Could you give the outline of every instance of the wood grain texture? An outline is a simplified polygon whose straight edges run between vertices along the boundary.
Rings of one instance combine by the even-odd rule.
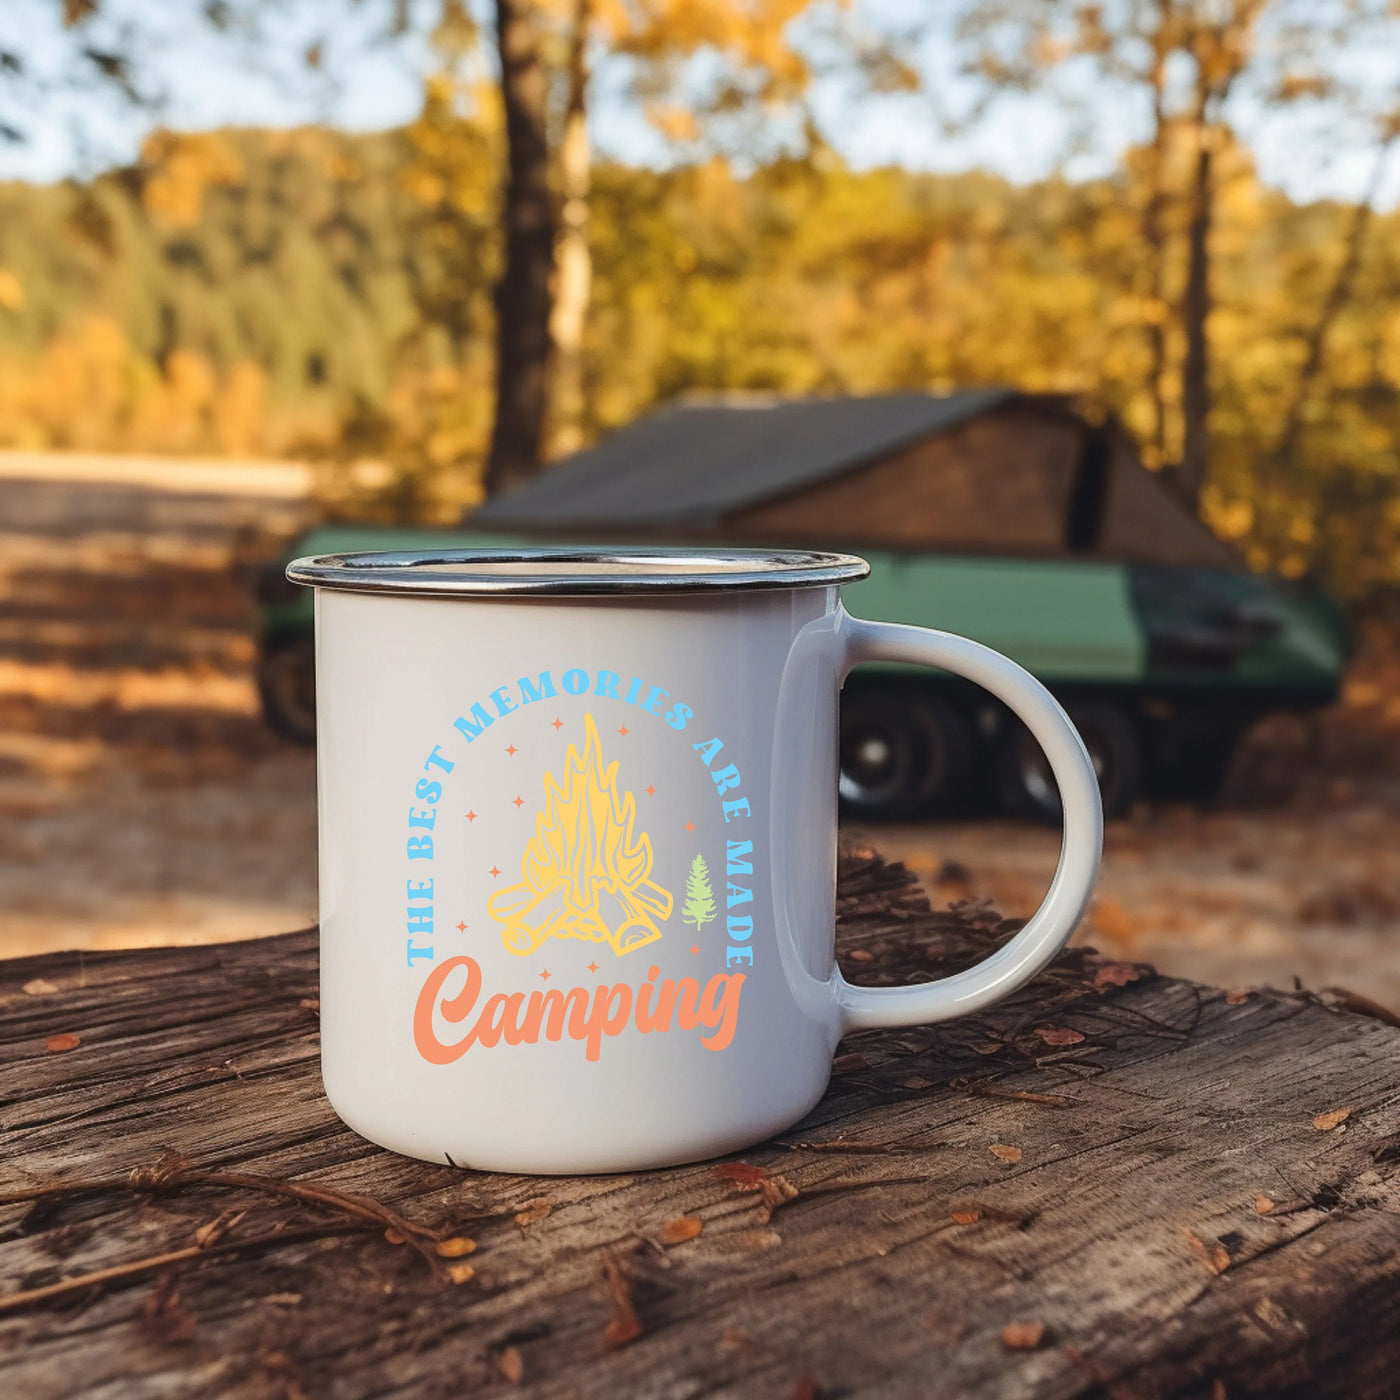
[[[829,1094],[801,1126],[741,1158],[769,1178],[697,1166],[633,1176],[536,1179],[454,1171],[385,1154],[339,1125],[322,1096],[318,1073],[315,932],[240,944],[0,963],[0,1394],[10,1397],[328,1396],[755,1397],[1392,1396],[1400,1373],[1400,1030],[1296,996],[1252,994],[1246,1000],[1071,951],[1034,984],[990,1013],[929,1030],[863,1033],[843,1046]],[[1014,931],[984,907],[932,913],[905,871],[861,852],[842,858],[840,945],[848,976],[868,982],[930,978],[974,959]],[[334,1206],[197,1174],[253,1176],[374,1198],[436,1235],[472,1238],[477,1248],[400,1244]],[[6,1309],[5,1297],[184,1250],[185,1254],[46,1301]],[[1002,1332],[1017,1322],[1044,1325],[1037,1347],[1009,1346]],[[88,1179],[102,1189],[16,1200],[47,1184]],[[1329,1132],[1313,1119],[1343,1107],[1351,1113]],[[48,1051],[49,1036],[78,1035],[76,1050]]]

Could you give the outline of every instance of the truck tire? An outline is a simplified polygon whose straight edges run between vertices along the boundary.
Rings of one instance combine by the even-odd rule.
[[[259,658],[257,682],[264,717],[270,728],[283,737],[303,746],[314,746],[316,738],[316,711],[314,643],[310,637],[265,646]]]
[[[1120,707],[1110,702],[1089,701],[1065,706],[1068,714],[1083,738],[1098,776],[1105,817],[1118,817],[1127,813],[1142,793],[1145,767],[1142,742],[1134,722]],[[997,736],[993,762],[994,787],[999,806],[1011,816],[1044,822],[1058,822],[1061,814],[1060,795],[1040,747],[1021,723],[1009,717]]]
[[[953,809],[964,796],[972,773],[975,743],[971,726],[955,706],[939,698],[861,688],[842,696],[840,727],[840,791],[844,812],[853,817],[869,820],[898,820]]]

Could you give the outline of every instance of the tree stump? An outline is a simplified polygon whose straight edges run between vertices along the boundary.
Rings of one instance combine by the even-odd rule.
[[[843,1045],[828,1095],[803,1124],[737,1159],[622,1177],[526,1178],[463,1172],[393,1156],[356,1137],[331,1114],[318,1077],[316,933],[219,946],[32,958],[0,964],[0,1394],[17,1397],[322,1396],[760,1397],[1389,1396],[1400,1368],[1400,1028],[1299,994],[1221,992],[1072,948],[1032,985],[986,1013],[929,1029],[862,1033]],[[859,850],[841,858],[838,945],[847,976],[884,983],[937,977],[982,956],[1014,930],[983,905],[933,912],[906,870]]]

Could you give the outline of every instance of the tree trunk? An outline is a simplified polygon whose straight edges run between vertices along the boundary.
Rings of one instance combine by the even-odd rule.
[[[1191,214],[1188,229],[1188,269],[1181,314],[1186,343],[1182,380],[1183,449],[1176,479],[1190,505],[1198,507],[1208,468],[1209,454],[1208,418],[1210,405],[1208,322],[1211,306],[1209,248],[1213,209],[1213,132],[1203,101],[1197,116],[1197,152],[1192,184]]]
[[[538,468],[547,397],[554,228],[548,179],[547,80],[540,53],[531,0],[496,0],[497,37],[508,150],[508,173],[503,210],[504,266],[495,293],[497,317],[497,375],[495,417],[484,482],[489,495],[523,483]]]
[[[575,0],[569,60],[569,87],[560,157],[563,200],[560,232],[555,254],[556,292],[552,323],[554,358],[551,451],[556,456],[577,451],[583,442],[584,397],[582,352],[591,288],[592,265],[589,244],[589,201],[591,189],[591,151],[587,127],[587,92],[589,80],[587,45],[592,0]]]
[[[1166,236],[1164,226],[1168,119],[1165,109],[1165,83],[1170,44],[1169,30],[1173,0],[1159,0],[1149,81],[1152,92],[1153,128],[1150,150],[1149,191],[1142,222],[1143,238],[1148,251],[1147,295],[1149,307],[1146,324],[1149,358],[1149,383],[1152,418],[1150,441],[1154,467],[1167,461],[1166,386],[1167,363]]]

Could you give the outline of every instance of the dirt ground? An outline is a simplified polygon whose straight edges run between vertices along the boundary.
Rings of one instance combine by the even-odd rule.
[[[0,954],[243,938],[306,925],[315,919],[314,757],[272,736],[260,722],[253,680],[253,616],[246,566],[273,553],[310,515],[295,470],[17,459],[0,454]],[[1400,660],[1371,643],[1352,674],[1343,703],[1311,727],[1282,721],[1258,736],[1243,756],[1225,800],[1213,810],[1149,805],[1109,829],[1101,890],[1081,937],[1112,953],[1220,985],[1344,986],[1400,1012]],[[1054,871],[1056,833],[997,820],[870,829],[860,834],[919,873],[936,902],[988,897],[1009,914],[1029,914]]]

